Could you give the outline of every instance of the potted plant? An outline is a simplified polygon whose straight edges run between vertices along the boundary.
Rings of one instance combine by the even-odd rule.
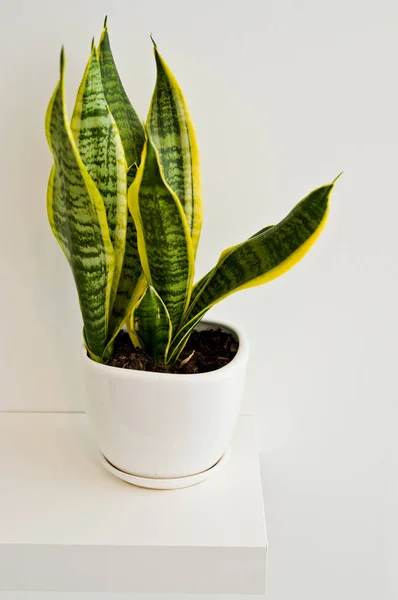
[[[248,357],[248,343],[243,333],[234,327],[200,321],[211,307],[233,292],[268,282],[286,272],[302,258],[317,239],[325,223],[334,182],[311,191],[278,225],[264,227],[249,239],[223,251],[216,265],[194,285],[194,265],[203,218],[198,146],[184,96],[176,80],[154,43],[157,77],[146,125],[142,124],[127,97],[113,59],[106,22],[98,47],[93,44],[70,123],[66,114],[64,84],[65,58],[61,51],[60,78],[47,109],[46,133],[54,161],[48,185],[47,206],[50,226],[72,269],[83,319],[85,390],[86,410],[106,467],[120,477],[142,486],[171,488],[189,485],[210,475],[227,451],[239,413]]]

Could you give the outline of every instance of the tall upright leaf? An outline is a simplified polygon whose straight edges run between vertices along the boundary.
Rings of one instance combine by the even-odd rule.
[[[191,237],[181,203],[162,177],[158,155],[149,137],[144,148],[142,162],[134,182],[129,190],[129,206],[134,218],[138,234],[138,246],[142,265],[148,284],[154,288],[168,309],[174,331],[179,327],[190,297],[194,267],[194,256]]]
[[[159,295],[153,287],[149,286],[146,291],[131,312],[131,318],[130,326],[139,340],[140,345],[152,356],[154,360],[163,363],[166,361],[167,351],[170,343],[172,331],[170,317],[166,307]]]
[[[102,85],[101,73],[96,49],[93,44],[90,57],[79,89],[71,123],[72,132],[83,162],[96,185],[104,200],[109,231],[115,254],[115,270],[112,287],[110,307],[112,309],[118,287],[124,259],[126,236],[128,208],[127,203],[127,166],[120,136],[114,119],[108,108]]]
[[[296,206],[281,222],[274,226],[264,228],[244,242],[223,252],[216,266],[195,285],[192,296],[192,300],[185,317],[183,327],[173,339],[168,359],[172,361],[176,359],[184,346],[193,328],[210,308],[220,301],[236,291],[266,283],[285,273],[304,257],[319,236],[326,222],[329,208],[329,202],[334,183],[321,187],[312,192],[300,202]]]
[[[109,307],[115,260],[106,217],[106,213],[103,199],[82,161],[79,155],[66,114],[64,83],[65,59],[62,51],[60,80],[56,87],[48,107],[46,117],[46,136],[55,161],[50,177],[47,196],[47,205],[50,224],[55,235],[65,253],[71,267],[76,284],[83,318],[86,343],[92,357],[99,360],[102,356],[107,340]]]
[[[99,58],[105,96],[110,109],[118,127],[124,148],[127,163],[129,168],[134,164],[140,165],[140,159],[145,139],[144,129],[140,120],[129,100],[122,83],[112,54],[109,37],[106,19],[105,18],[104,26],[99,45]]]
[[[129,100],[123,86],[112,54],[106,20],[106,18],[98,49],[103,88],[107,103],[116,122],[122,142],[128,167],[127,180],[127,185],[130,186],[134,179],[140,162],[145,139],[144,129],[139,118]],[[134,304],[137,300],[137,296],[143,291],[142,270],[139,257],[137,242],[137,234],[134,222],[130,213],[128,213],[124,261],[109,326],[110,338],[114,337]]]
[[[160,162],[165,180],[178,197],[183,207],[191,236],[195,253],[198,246],[202,223],[202,195],[200,175],[199,152],[195,132],[184,96],[174,76],[154,44],[154,49],[157,71],[157,77],[147,121],[147,127],[153,143],[158,151]]]

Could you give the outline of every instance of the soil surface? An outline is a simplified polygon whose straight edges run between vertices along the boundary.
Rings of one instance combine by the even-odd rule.
[[[216,370],[228,364],[236,355],[238,348],[238,343],[232,334],[224,332],[220,329],[210,329],[212,330],[194,331],[190,337],[176,364],[170,367],[157,363],[142,349],[134,347],[127,332],[121,331],[116,338],[113,357],[108,361],[108,365],[122,368],[166,373],[189,374],[202,373]]]

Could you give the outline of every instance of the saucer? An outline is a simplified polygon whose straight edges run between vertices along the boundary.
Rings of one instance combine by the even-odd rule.
[[[171,490],[180,489],[198,484],[208,479],[224,467],[230,458],[231,450],[230,446],[216,464],[207,470],[196,474],[182,477],[172,478],[152,478],[133,475],[120,470],[110,463],[103,454],[99,450],[99,458],[102,465],[107,471],[122,480],[128,483],[139,487],[160,490]]]

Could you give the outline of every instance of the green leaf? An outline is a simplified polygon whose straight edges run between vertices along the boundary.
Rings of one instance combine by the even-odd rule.
[[[223,260],[237,248],[234,246],[224,250],[221,255],[217,265],[210,271],[201,279],[194,285],[190,301],[190,308],[195,302],[197,297],[202,291],[207,284],[210,279],[216,271],[219,263]],[[266,226],[248,239],[252,239],[270,229],[274,226]]]
[[[122,142],[128,167],[127,178],[127,187],[131,185],[137,172],[137,167],[140,163],[142,151],[145,139],[144,129],[139,118],[129,100],[123,86],[114,61],[110,45],[107,27],[105,22],[99,46],[99,59],[104,91],[107,103],[116,122]],[[143,290],[142,268],[140,262],[137,243],[137,233],[132,216],[128,212],[127,221],[127,228],[124,258],[116,297],[113,307],[109,328],[111,341],[118,333],[132,307],[137,300],[137,295],[141,294]]]
[[[192,330],[208,310],[217,303],[236,291],[266,283],[285,273],[304,257],[319,236],[326,222],[329,208],[329,202],[334,183],[316,189],[305,198],[277,225],[264,228],[244,242],[223,252],[217,264],[194,288],[190,305],[187,311],[183,326],[173,339],[169,354],[169,361],[174,361],[183,348]]]
[[[333,188],[333,183],[316,189],[305,198],[277,225],[262,230],[246,241],[229,250],[227,254],[222,253],[215,270],[198,296],[189,308],[188,315],[199,311],[208,306],[212,305],[228,295],[236,291],[265,283],[282,275],[303,258],[319,236],[326,222],[331,192]]]
[[[194,266],[194,257],[192,243],[182,206],[174,193],[164,180],[159,165],[157,153],[150,139],[148,139],[144,148],[141,165],[128,194],[130,208],[137,228],[139,252],[142,266],[149,285],[154,287],[166,306],[169,313],[174,331],[179,327],[190,297]]]
[[[129,213],[127,224],[127,232],[125,252],[121,275],[117,292],[109,322],[109,342],[113,341],[117,334],[123,326],[132,308],[145,288],[146,284],[143,274],[138,251],[137,240],[137,232],[131,215]]]
[[[154,50],[157,69],[157,79],[147,120],[147,127],[153,143],[157,149],[164,178],[181,202],[187,221],[195,253],[198,246],[202,223],[202,196],[200,174],[199,154],[196,136],[184,96],[174,76],[154,45]]]
[[[62,51],[61,58],[61,75],[48,107],[46,117],[46,136],[55,161],[50,176],[47,197],[48,216],[53,231],[70,264],[76,284],[84,325],[85,339],[91,356],[97,360],[101,359],[107,339],[109,307],[115,260],[106,217],[104,202],[97,188],[80,158],[66,114],[64,83],[65,60]]]
[[[127,166],[120,136],[114,119],[107,105],[102,85],[101,74],[97,52],[94,45],[78,92],[74,111],[71,122],[72,131],[82,160],[104,200],[109,231],[115,254],[115,269],[112,287],[110,306],[112,310],[119,283],[125,251],[128,208],[127,203],[127,185],[126,180]]]
[[[139,340],[140,346],[144,348],[153,358],[157,362],[164,363],[171,338],[172,328],[169,314],[165,305],[156,291],[152,286],[148,286],[147,290],[132,310],[130,321],[130,326]]]
[[[139,118],[131,104],[125,91],[115,64],[110,45],[108,30],[105,24],[101,37],[99,45],[99,55],[100,65],[105,96],[111,112],[115,120],[120,133],[124,149],[128,168],[135,163],[139,166],[142,150],[144,145],[145,139],[144,129]]]

